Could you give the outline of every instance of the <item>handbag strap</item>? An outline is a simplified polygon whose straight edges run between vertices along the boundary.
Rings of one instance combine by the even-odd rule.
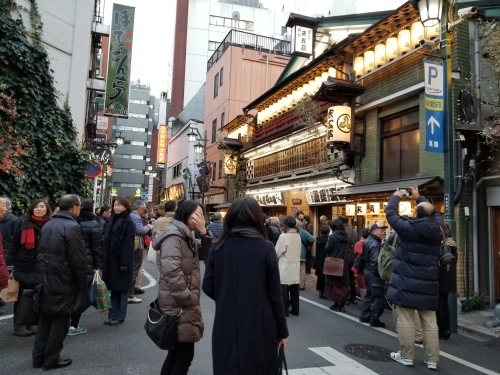
[[[281,345],[280,344],[279,351],[279,364],[280,362],[279,370],[279,374],[282,375],[283,373],[283,367],[284,365],[286,375],[288,375],[288,371],[287,366],[286,359],[283,346]]]

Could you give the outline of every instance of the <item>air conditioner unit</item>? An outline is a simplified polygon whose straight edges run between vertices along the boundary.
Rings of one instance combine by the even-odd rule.
[[[232,18],[237,21],[240,20],[240,13],[238,11],[234,11],[232,15]]]

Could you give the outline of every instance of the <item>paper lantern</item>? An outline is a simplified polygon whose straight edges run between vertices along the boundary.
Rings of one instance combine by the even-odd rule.
[[[376,215],[380,214],[380,203],[376,202],[370,202],[368,206],[368,213],[371,214],[376,214]]]
[[[364,74],[364,58],[361,56],[357,56],[354,61],[354,69],[356,73],[356,77],[360,78],[359,77]]]
[[[323,81],[327,81],[328,79],[328,75],[329,77],[328,71],[324,72],[323,72],[321,76],[322,80]]]
[[[333,106],[328,109],[327,114],[326,124],[325,124],[327,132],[326,137],[327,147],[332,147],[337,144],[346,144],[350,143],[351,119],[351,108],[348,106]]]
[[[336,78],[336,69],[333,67],[329,67],[328,71],[328,75],[334,78]]]
[[[310,94],[313,95],[315,94],[318,88],[318,87],[314,79],[308,82],[309,86]]]
[[[375,46],[375,52],[374,50],[375,56],[375,63],[376,67],[380,67],[381,66],[385,63],[386,59],[386,48],[384,44],[379,44]]]
[[[421,22],[416,21],[418,22],[414,22],[411,26],[411,44],[415,47],[419,47],[421,40],[422,42],[425,38],[425,32],[424,27]]]
[[[389,62],[393,60],[397,57],[398,57],[398,41],[396,37],[391,37],[389,38],[388,38],[385,45],[386,45],[386,62]]]
[[[411,215],[411,203],[409,202],[400,202],[399,205],[399,214],[402,215],[408,216]]]
[[[374,51],[369,50],[371,51],[366,51],[364,54],[364,69],[365,73],[367,73],[371,71],[375,68],[375,58]]]
[[[401,30],[398,34],[398,51],[401,56],[411,50],[411,35],[410,30],[404,29],[405,30]]]
[[[425,36],[427,40],[429,40],[438,37],[440,34],[440,24],[437,24],[437,25],[430,27],[425,27]]]
[[[356,208],[354,204],[346,204],[345,209],[345,215],[348,216],[354,216]]]
[[[359,215],[363,216],[366,215],[367,211],[367,205],[364,203],[358,203],[356,209],[356,214]]]

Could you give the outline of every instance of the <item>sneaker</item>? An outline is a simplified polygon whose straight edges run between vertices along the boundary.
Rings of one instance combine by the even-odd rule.
[[[435,362],[424,360],[424,363],[427,365],[428,369],[433,370],[437,370],[437,363]]]
[[[128,298],[128,303],[131,304],[141,303],[142,301],[142,299],[140,299],[134,296]]]
[[[396,352],[391,352],[390,356],[393,360],[402,364],[406,366],[413,366],[413,360],[411,359],[406,358],[400,351]]]
[[[71,326],[70,327],[67,334],[68,336],[72,336],[85,333],[86,331],[87,333],[87,329],[86,327],[82,325],[78,325],[76,328]]]
[[[385,323],[384,323],[379,320],[370,320],[369,326],[371,327],[384,328],[386,327]]]

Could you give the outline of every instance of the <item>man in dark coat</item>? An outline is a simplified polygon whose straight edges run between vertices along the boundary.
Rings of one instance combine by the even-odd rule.
[[[20,220],[18,217],[11,212],[12,206],[11,200],[6,197],[1,198],[5,201],[7,211],[2,220],[0,220],[0,232],[2,236],[3,248],[4,248],[5,258],[9,252],[10,248],[10,244],[13,233],[16,226]]]
[[[386,210],[386,216],[389,223],[398,235],[396,251],[388,291],[388,299],[390,303],[395,305],[398,318],[398,335],[401,351],[391,353],[392,359],[406,366],[412,366],[414,355],[415,328],[413,317],[416,309],[422,325],[424,339],[425,361],[429,369],[436,370],[439,357],[439,347],[438,330],[436,320],[436,311],[438,307],[439,286],[438,279],[438,255],[443,236],[440,228],[443,223],[440,215],[424,196],[420,198],[417,187],[412,187],[409,197],[416,200],[416,218],[411,218],[399,216],[398,211],[399,203],[404,194],[398,189],[389,200]]]
[[[221,237],[223,228],[222,219],[222,214],[219,212],[215,212],[213,215],[213,221],[208,224],[206,228],[208,231],[209,229],[212,234],[214,243],[217,240]]]
[[[363,275],[365,276],[367,287],[367,291],[362,304],[362,311],[359,320],[365,323],[369,322],[371,327],[385,327],[385,324],[379,320],[384,311],[385,297],[385,283],[381,278],[378,271],[378,257],[380,250],[382,240],[385,238],[387,226],[383,226],[378,222],[371,226],[371,230],[370,234],[363,244],[363,252],[364,262]]]
[[[345,304],[357,304],[356,295],[356,288],[355,277],[354,273],[351,269],[354,263],[354,245],[359,239],[358,233],[355,229],[350,227],[347,216],[340,216],[339,218],[343,223],[346,232],[349,236],[348,249],[349,253],[348,258],[348,271],[349,275],[350,295],[348,302]]]
[[[48,222],[43,227],[40,234],[36,271],[36,284],[35,289],[38,296],[39,319],[37,332],[32,355],[34,369],[42,366],[46,370],[68,366],[72,363],[72,359],[62,359],[60,355],[63,348],[63,342],[69,329],[70,317],[76,297],[80,290],[86,288],[86,269],[85,246],[82,231],[78,221],[81,205],[79,195],[69,194],[63,196],[59,201],[60,211]]]

